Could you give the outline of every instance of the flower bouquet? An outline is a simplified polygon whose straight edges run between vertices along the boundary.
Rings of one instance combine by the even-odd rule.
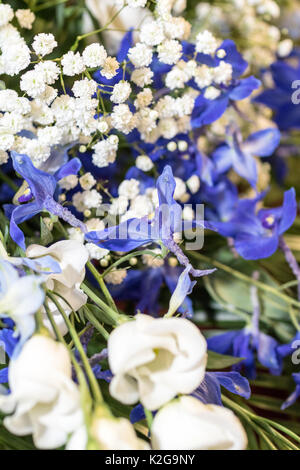
[[[71,450],[273,450],[299,450],[300,340],[300,244],[297,193],[300,188],[296,176],[300,122],[299,93],[300,56],[289,4],[283,6],[272,0],[233,0],[219,4],[179,0],[141,0],[37,1],[0,2],[0,199],[0,448],[6,450],[60,449]]]

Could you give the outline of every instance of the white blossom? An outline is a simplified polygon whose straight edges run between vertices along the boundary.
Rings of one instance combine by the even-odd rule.
[[[14,15],[14,12],[11,6],[7,4],[0,4],[0,27],[4,26],[12,20]]]
[[[191,322],[182,318],[165,318],[155,319],[150,316],[140,314],[135,316],[135,319],[119,326],[112,332],[108,340],[108,356],[110,368],[114,376],[110,385],[110,392],[113,397],[126,404],[134,404],[139,400],[147,409],[156,410],[179,393],[191,393],[199,386],[204,377],[207,357],[206,350],[206,342],[199,329]]]
[[[205,31],[199,33],[196,37],[196,51],[199,53],[210,54],[214,54],[216,51],[219,45],[217,40],[216,39],[210,31],[204,30]]]
[[[140,41],[148,45],[149,46],[155,46],[161,43],[165,38],[163,27],[161,23],[157,21],[151,21],[153,22],[146,23],[142,25],[140,35]]]
[[[234,415],[232,411],[221,406],[213,405],[206,405],[196,398],[189,396],[183,396],[172,401],[159,410],[154,419],[151,429],[151,441],[153,449],[158,450],[175,450],[179,449],[194,450],[244,450],[247,445],[247,439],[246,434],[238,418]]]
[[[19,356],[15,359],[11,360],[9,370],[9,386],[12,393],[0,397],[0,408],[7,413],[14,413],[4,419],[4,425],[12,433],[21,436],[31,434],[36,447],[40,449],[52,449],[57,448],[65,444],[70,434],[82,426],[83,416],[80,405],[80,393],[78,388],[71,378],[72,371],[69,353],[64,345],[42,335],[35,335],[25,343]]]
[[[128,81],[121,81],[114,85],[114,86],[112,94],[110,98],[110,100],[114,103],[118,104],[123,103],[129,98],[131,91],[131,87]]]
[[[151,158],[146,155],[139,155],[136,160],[136,167],[141,170],[146,172],[151,170],[152,169],[154,165],[151,159]]]
[[[129,49],[128,56],[129,59],[135,67],[146,67],[150,65],[152,61],[152,55],[153,57],[152,49],[148,46],[144,44],[138,42],[135,46]]]
[[[158,53],[158,57],[160,61],[169,65],[176,64],[179,60],[181,58],[182,52],[182,45],[176,40],[170,39],[168,39],[159,45],[157,49]]]
[[[107,57],[104,62],[103,67],[101,71],[101,73],[105,78],[110,79],[114,77],[117,73],[118,67],[119,69],[119,64],[115,57]]]
[[[40,33],[34,37],[34,42],[33,40],[32,46],[34,50],[37,55],[44,56],[50,54],[57,45],[57,43],[54,37],[51,33],[47,34],[43,33]]]
[[[63,67],[63,72],[65,75],[72,76],[77,75],[81,73],[85,70],[85,66],[82,57],[81,57],[79,52],[75,53],[72,51],[67,52],[62,58],[61,63]]]
[[[32,25],[35,19],[35,14],[29,9],[18,9],[15,13],[15,15],[18,21],[19,25],[23,28],[31,30],[32,29]]]
[[[104,46],[101,45],[97,43],[92,43],[94,44],[91,44],[85,48],[82,54],[83,61],[86,66],[89,67],[93,68],[98,67],[102,67],[104,64],[107,57],[107,53],[104,47]]]

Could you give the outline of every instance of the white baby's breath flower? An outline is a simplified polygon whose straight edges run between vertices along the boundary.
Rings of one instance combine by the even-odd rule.
[[[98,85],[94,80],[91,80],[87,78],[83,78],[85,79],[75,81],[73,86],[72,89],[74,96],[81,98],[91,98],[95,93],[97,89]]]
[[[135,84],[141,88],[152,83],[153,73],[151,69],[146,67],[141,67],[143,68],[136,69],[132,72],[131,79]]]
[[[104,277],[104,278],[106,282],[114,285],[118,285],[121,284],[126,277],[127,275],[127,271],[124,269],[116,269],[111,271]]]
[[[19,25],[23,28],[31,30],[32,29],[32,25],[35,19],[35,14],[29,9],[18,9],[15,14],[15,15],[17,18]]]
[[[137,43],[135,46],[129,49],[128,56],[129,59],[135,67],[145,67],[149,66],[152,61],[152,56],[153,56],[151,47],[141,43]]]
[[[7,4],[0,4],[0,27],[5,25],[10,22],[13,18],[14,14],[14,12],[11,6]]]
[[[209,54],[214,54],[219,46],[218,42],[211,32],[207,30],[203,30],[205,31],[199,33],[196,37],[196,51],[200,53]]]
[[[119,104],[124,102],[129,98],[131,91],[131,87],[128,81],[121,81],[120,82],[114,85],[113,91],[111,96],[110,99],[113,103]]]
[[[219,97],[221,93],[221,91],[215,87],[214,86],[210,86],[205,90],[204,95],[204,97],[209,100],[213,100]]]
[[[210,68],[206,65],[204,64],[196,68],[194,75],[195,81],[199,88],[203,88],[209,86],[213,81],[213,69]]]
[[[36,74],[40,74],[46,84],[51,85],[55,83],[59,76],[60,70],[58,66],[55,62],[49,61],[45,61],[39,63],[35,65],[34,70],[38,73]]]
[[[139,186],[140,184],[138,180],[131,178],[132,179],[123,180],[118,189],[118,192],[119,196],[124,196],[129,200],[134,199],[139,193]]]
[[[97,43],[93,43],[86,47],[83,52],[82,56],[84,63],[87,67],[91,67],[93,68],[98,67],[102,67],[107,57],[107,53],[103,45],[101,45]]]
[[[50,54],[57,45],[57,43],[52,33],[47,34],[43,33],[40,33],[34,37],[34,42],[33,40],[32,46],[34,50],[37,55],[44,56]]]
[[[134,102],[134,104],[137,109],[146,107],[150,105],[153,99],[153,95],[151,90],[150,88],[146,88],[136,95],[138,96]]]
[[[11,150],[15,140],[14,135],[6,130],[2,130],[0,127],[0,150],[2,151]]]
[[[155,46],[161,43],[165,38],[163,27],[161,23],[157,21],[151,21],[153,22],[149,22],[142,25],[140,35],[140,41],[144,43],[149,46]]]
[[[0,65],[2,62],[3,68],[3,73],[13,76],[17,74],[21,71],[28,67],[30,63],[30,50],[25,44],[21,43],[19,44],[13,44],[2,51],[2,56],[0,56]]]
[[[83,202],[84,206],[88,209],[95,208],[99,207],[102,201],[102,197],[100,193],[95,189],[91,189],[93,190],[85,190],[82,194]]]
[[[45,91],[46,84],[44,80],[44,76],[35,70],[31,70],[22,75],[20,83],[20,87],[22,91],[25,91],[30,97],[34,98],[38,96]]]
[[[68,175],[60,180],[59,183],[58,183],[61,188],[67,190],[67,191],[72,189],[76,187],[78,183],[78,179],[77,175]]]
[[[82,57],[81,57],[79,52],[75,53],[72,51],[70,51],[64,55],[61,61],[61,63],[63,67],[63,72],[65,75],[72,76],[77,75],[81,73],[85,70],[85,66]]]
[[[119,69],[119,64],[115,57],[110,57],[110,56],[105,59],[101,73],[105,78],[110,79],[114,77],[117,73],[118,67]]]
[[[9,159],[9,155],[6,151],[0,150],[0,165],[7,163],[7,162]]]
[[[112,215],[121,215],[125,213],[127,209],[128,205],[128,198],[125,196],[119,196],[118,198],[114,198],[111,203],[109,209],[109,213]]]
[[[97,143],[92,147],[94,151],[92,158],[94,165],[100,168],[105,167],[109,165],[109,163],[113,163],[115,160],[118,148],[118,136],[112,135],[106,139],[102,140]]]
[[[81,186],[84,190],[88,190],[92,188],[96,183],[96,181],[92,174],[88,172],[89,173],[86,173],[79,178],[79,182]]]
[[[169,65],[175,64],[178,62],[182,55],[182,46],[177,40],[169,39],[167,40],[166,40],[158,46],[157,51],[158,49],[158,57],[160,61]]]
[[[129,134],[136,126],[136,119],[132,112],[130,110],[129,106],[126,104],[121,104],[114,106],[113,111],[111,115],[111,122],[114,127],[125,134]]]
[[[212,70],[213,72],[213,79],[216,84],[223,84],[227,85],[232,79],[232,72],[233,72],[231,64],[227,63],[226,62],[221,60],[218,66]]]

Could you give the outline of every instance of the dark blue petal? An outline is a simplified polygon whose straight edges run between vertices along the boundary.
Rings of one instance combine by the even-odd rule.
[[[82,165],[81,166],[81,161],[77,158],[72,158],[70,161],[65,164],[58,170],[56,172],[54,175],[57,181],[70,175],[77,175]]]
[[[248,380],[239,373],[240,372],[231,371],[229,372],[211,372],[210,374],[214,375],[217,379],[220,385],[222,386],[232,393],[237,394],[247,399],[249,399],[251,395],[251,391],[250,386]]]
[[[133,46],[133,29],[130,29],[123,37],[120,46],[117,56],[117,59],[119,63],[121,63],[125,60],[127,59],[129,49]]]
[[[249,136],[242,146],[243,151],[250,153],[253,155],[262,157],[271,155],[280,143],[280,132],[275,128],[269,128],[254,133]]]
[[[232,100],[242,100],[246,98],[256,89],[260,87],[261,83],[259,80],[252,76],[249,77],[241,80],[240,80],[239,84],[231,90],[229,94],[229,98]]]
[[[214,375],[210,373],[206,373],[204,378],[200,385],[191,395],[198,399],[205,404],[214,404],[219,406],[223,406],[221,398],[221,392],[219,383],[217,379]]]
[[[250,234],[243,233],[236,236],[235,243],[235,248],[240,255],[245,259],[250,260],[254,260],[266,258],[274,254],[277,249],[279,240],[277,235],[275,234],[268,236],[257,235],[257,236]]]
[[[191,124],[193,128],[198,128],[210,124],[218,119],[222,116],[226,109],[228,104],[228,98],[227,94],[223,94],[218,98],[214,100],[210,100],[206,99],[203,95],[199,95],[195,101],[195,105],[192,114],[191,120]]]

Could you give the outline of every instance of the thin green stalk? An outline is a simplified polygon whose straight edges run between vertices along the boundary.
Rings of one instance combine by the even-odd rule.
[[[91,313],[89,309],[85,306],[84,308],[83,306],[84,313],[87,318],[89,321],[104,338],[107,341],[109,337],[109,333],[106,330],[101,324],[95,316]]]
[[[72,47],[71,46],[71,51],[76,51],[78,47],[80,41],[92,35],[101,33],[102,32],[114,21],[124,8],[126,6],[125,3],[123,5],[113,16],[104,26],[100,28],[84,34],[82,35],[77,36],[77,37]]]
[[[114,324],[118,325],[123,317],[123,316],[118,313],[110,307],[101,299],[84,283],[81,283],[81,288],[95,303],[97,305],[102,309],[113,322]]]
[[[46,2],[44,4],[37,6],[33,8],[32,9],[33,12],[37,12],[46,9],[51,8],[63,3],[65,3],[69,0],[54,0]]]
[[[108,303],[110,307],[116,311],[118,314],[118,310],[112,297],[101,275],[95,267],[89,260],[86,265],[97,281]]]
[[[158,254],[150,250],[140,250],[138,251],[129,253],[129,254],[124,256],[109,266],[101,275],[101,277],[105,278],[106,275],[118,266],[124,262],[131,259],[133,257],[141,256],[145,254],[146,255],[150,255],[157,258]]]
[[[271,293],[284,301],[289,304],[291,304],[299,308],[300,308],[300,302],[280,292],[278,289],[263,283],[252,278],[230,267],[225,265],[218,261],[214,260],[211,258],[196,252],[190,251],[189,254],[193,257],[200,260],[200,261],[204,261],[211,264],[216,267],[247,283],[255,285],[260,289]]]
[[[93,372],[91,367],[87,356],[84,350],[76,331],[68,317],[64,311],[64,310],[51,291],[47,291],[47,295],[52,301],[54,303],[61,314],[65,322],[74,341],[75,346],[79,353],[89,381],[95,400],[99,403],[103,403],[103,399],[101,391],[98,383]]]

